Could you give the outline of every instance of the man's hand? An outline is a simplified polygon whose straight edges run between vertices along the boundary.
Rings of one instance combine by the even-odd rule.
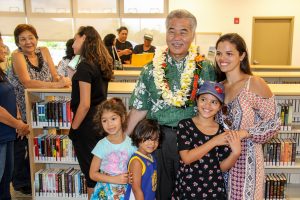
[[[119,56],[128,55],[132,54],[132,50],[128,49],[123,49],[125,50],[118,50],[117,52]]]

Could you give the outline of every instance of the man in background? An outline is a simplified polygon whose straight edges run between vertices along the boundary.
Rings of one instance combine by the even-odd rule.
[[[145,34],[144,37],[144,43],[142,44],[136,45],[133,51],[135,54],[150,53],[154,53],[156,47],[151,45],[151,44],[153,40],[153,36],[150,34]]]
[[[133,47],[131,43],[128,40],[127,42],[128,31],[127,27],[123,26],[121,26],[118,30],[117,28],[118,36],[118,37],[116,41],[116,46],[117,52],[122,62],[122,64],[130,64],[131,56]]]

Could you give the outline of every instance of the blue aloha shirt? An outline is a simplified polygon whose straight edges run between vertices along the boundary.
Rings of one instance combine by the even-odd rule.
[[[156,87],[154,82],[153,71],[153,64],[154,63],[150,62],[143,68],[141,74],[129,101],[130,108],[134,108],[138,110],[148,110],[146,118],[150,119],[157,120],[160,125],[165,125],[175,127],[177,127],[178,122],[184,119],[194,117],[197,111],[196,102],[194,102],[189,106],[177,107],[167,104],[162,97],[160,91]],[[183,72],[185,63],[187,56],[182,60],[178,62],[168,54],[167,55],[166,79],[168,80],[171,91],[176,91],[180,89],[180,77]],[[201,68],[200,78],[203,80],[207,80],[216,81],[216,76],[215,69],[213,65],[210,61],[205,60],[201,62],[202,70]]]

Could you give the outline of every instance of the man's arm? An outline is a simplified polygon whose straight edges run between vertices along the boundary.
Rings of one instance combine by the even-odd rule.
[[[137,124],[137,123],[146,117],[148,111],[146,110],[139,110],[132,108],[129,113],[128,118],[128,125],[126,130],[125,131],[126,134],[129,135],[130,135]]]

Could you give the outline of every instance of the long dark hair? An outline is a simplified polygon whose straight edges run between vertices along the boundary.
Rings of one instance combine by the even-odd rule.
[[[104,37],[103,41],[104,43],[107,47],[112,46],[113,46],[114,40],[116,39],[116,35],[115,35],[111,33],[112,34],[108,34]]]
[[[66,52],[65,50],[66,56],[62,57],[65,59],[72,59],[73,57],[74,55],[75,57],[74,51],[72,47],[73,43],[74,43],[74,39],[72,38],[73,39],[69,39],[66,43]]]
[[[113,61],[102,40],[99,34],[95,28],[91,26],[81,26],[78,31],[77,33],[81,38],[84,34],[86,38],[81,48],[81,57],[83,57],[88,64],[99,66],[104,78],[107,80],[111,80],[112,78],[113,73],[112,68],[113,70]]]
[[[240,63],[240,69],[246,74],[252,75],[251,69],[250,66],[247,48],[246,44],[244,40],[241,36],[236,33],[227,33],[229,34],[222,35],[218,40],[216,43],[216,50],[217,48],[219,43],[222,42],[228,41],[230,43],[235,45],[237,50],[238,51],[240,56],[244,53],[245,53],[245,57],[243,59]],[[222,81],[226,79],[226,77],[225,73],[221,71],[219,66],[218,65],[216,61],[215,64],[217,72],[217,81]]]

